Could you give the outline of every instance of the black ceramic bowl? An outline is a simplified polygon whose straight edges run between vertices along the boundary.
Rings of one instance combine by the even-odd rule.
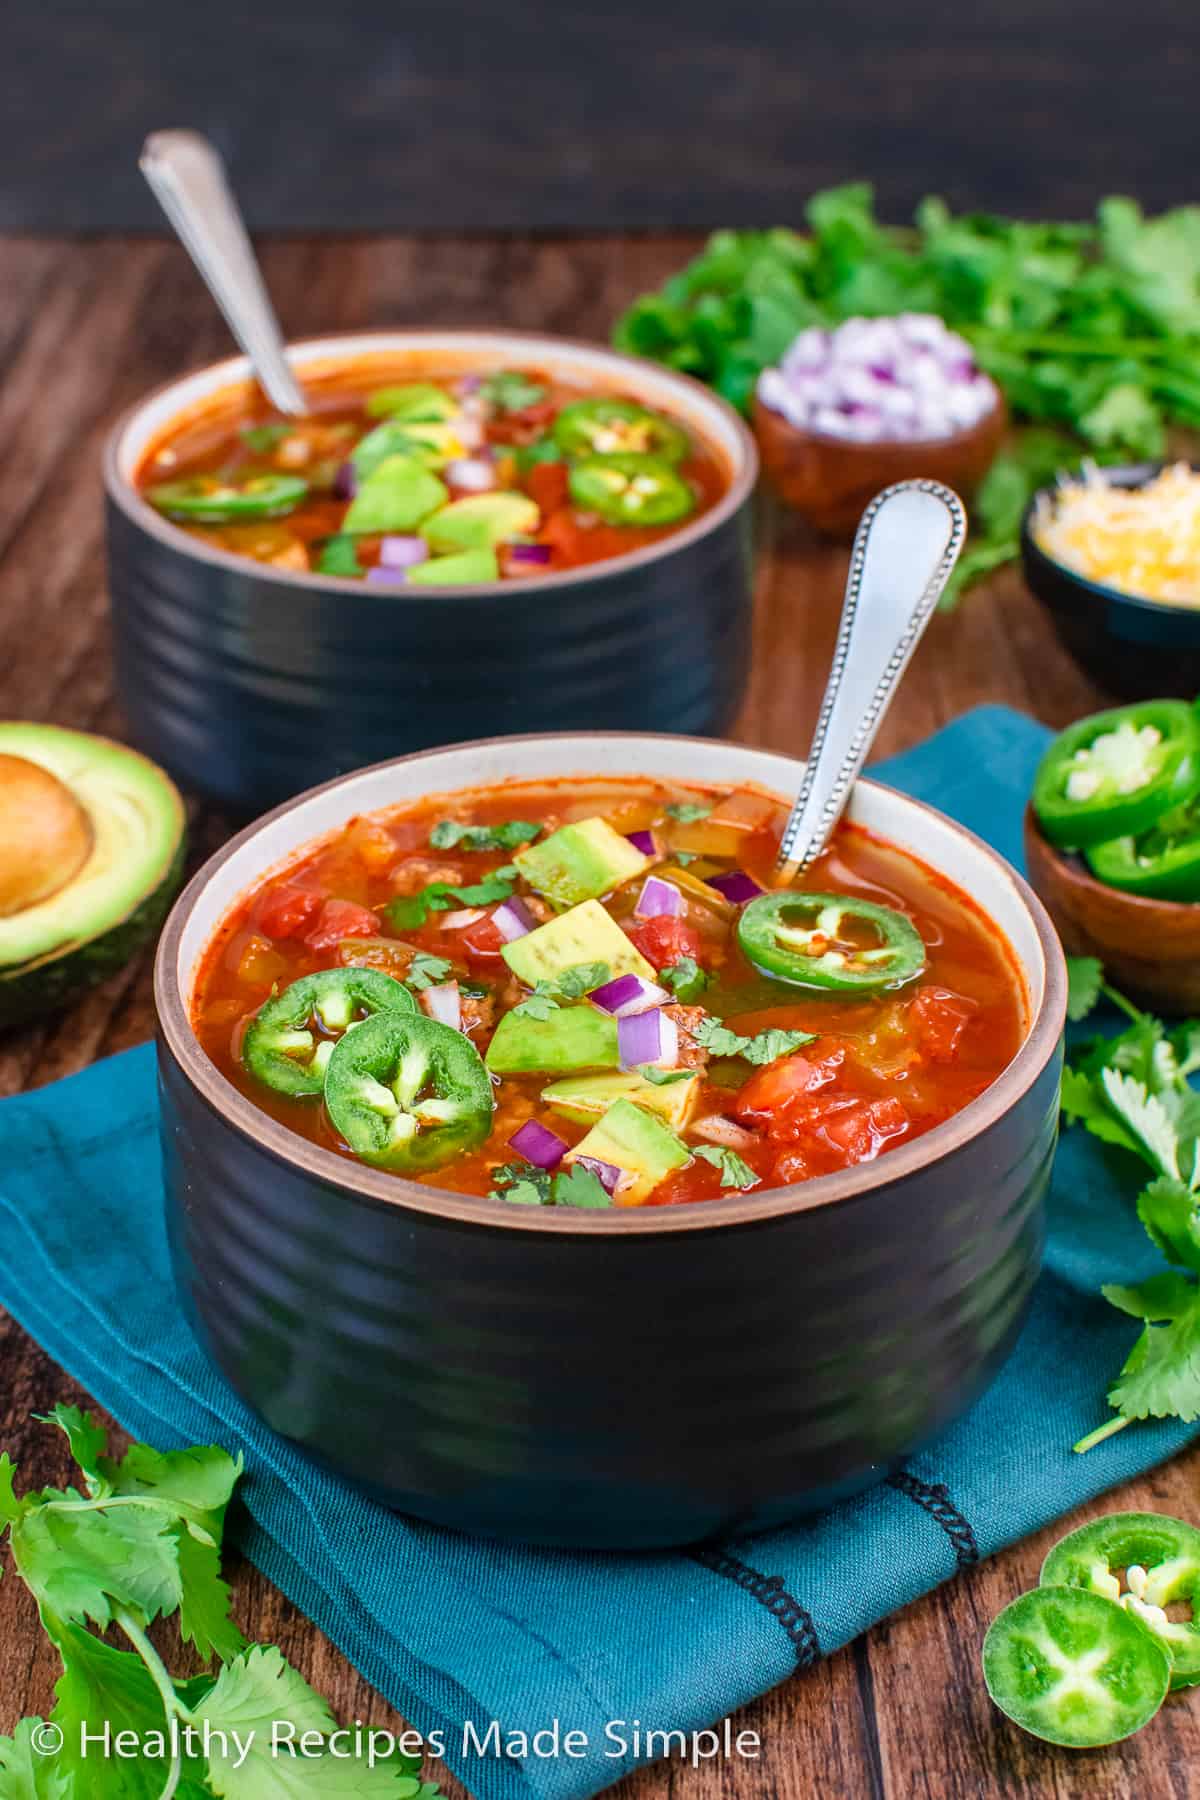
[[[784,1189],[692,1205],[589,1213],[522,1208],[422,1186],[342,1159],[277,1125],[221,1077],[192,1034],[187,1011],[198,960],[229,907],[268,870],[355,814],[461,786],[577,773],[661,775],[795,792],[802,766],[783,757],[725,743],[660,736],[590,735],[519,738],[459,746],[379,766],[305,795],[241,834],[194,877],[166,924],[155,969],[168,1220],[177,1283],[202,1340],[237,1390],[275,1428],[388,1504],[440,1523],[527,1541],[630,1548],[680,1543],[775,1524],[872,1482],[964,1411],[1011,1350],[1040,1262],[1043,1202],[1056,1141],[1065,987],[1064,957],[1044,909],[1022,880],[980,840],[927,807],[868,781],[857,785],[850,815],[954,879],[1002,928],[1027,993],[1029,1033],[1009,1069],[959,1116],[874,1163]]]
[[[1116,697],[1133,699],[1175,695],[1192,697],[1200,692],[1200,609],[1143,599],[1089,579],[1046,554],[1036,542],[1032,527],[1039,496],[1035,495],[1021,525],[1021,551],[1026,583],[1045,606],[1061,640],[1096,683]],[[1104,469],[1105,479],[1116,485],[1136,488],[1161,470],[1161,463]]]
[[[543,729],[644,728],[716,734],[730,725],[741,701],[749,666],[752,590],[750,503],[758,466],[753,437],[731,408],[696,382],[594,345],[513,332],[390,331],[299,343],[288,354],[308,386],[328,384],[350,366],[380,375],[532,365],[584,386],[614,387],[682,420],[726,463],[730,486],[718,505],[655,546],[576,571],[478,586],[383,592],[361,582],[277,570],[204,545],[163,518],[139,495],[132,481],[147,451],[177,419],[199,415],[234,417],[250,396],[246,359],[227,360],[158,390],[117,424],[105,451],[109,569],[119,693],[136,741],[184,783],[238,812],[258,812],[314,784],[380,759],[481,733]]]

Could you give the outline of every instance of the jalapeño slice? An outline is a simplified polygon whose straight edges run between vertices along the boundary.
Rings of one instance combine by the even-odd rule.
[[[1105,1597],[1127,1609],[1159,1639],[1171,1659],[1171,1687],[1180,1688],[1200,1685],[1200,1529],[1168,1516],[1149,1513],[1116,1513],[1084,1525],[1060,1541],[1047,1556],[1040,1575],[1041,1587],[1079,1588]],[[1184,1601],[1191,1607],[1191,1619],[1171,1619],[1165,1608]],[[1124,1571],[1124,1592],[1117,1571]]]
[[[1140,835],[1165,814],[1200,792],[1200,718],[1185,701],[1165,700],[1144,702],[1095,714],[1072,725],[1049,746],[1035,776],[1032,805],[1045,836],[1059,848],[1078,850],[1115,838]]]
[[[335,1040],[363,1019],[381,1012],[416,1012],[416,1001],[407,987],[382,972],[365,968],[343,968],[320,971],[300,978],[263,1005],[242,1036],[241,1059],[247,1071],[272,1090],[298,1098],[321,1095]]]
[[[590,456],[572,466],[568,477],[571,499],[580,507],[595,513],[608,523],[630,526],[658,526],[682,519],[695,509],[695,493],[668,461],[656,456],[630,453]]]
[[[983,1673],[989,1693],[999,1709],[1026,1731],[1048,1742],[1079,1748],[1097,1747],[1119,1741],[1141,1728],[1159,1709],[1170,1685],[1170,1661],[1160,1644],[1136,1618],[1112,1601],[1093,1593],[1067,1587],[1040,1587],[1009,1604],[990,1625],[983,1644]]]
[[[738,944],[746,958],[764,974],[794,985],[838,992],[879,992],[899,988],[921,974],[927,962],[924,941],[909,919],[898,911],[852,896],[787,890],[761,895],[744,907],[737,925]]]
[[[1167,813],[1139,837],[1123,836],[1090,847],[1085,854],[1093,875],[1108,886],[1137,895],[1180,902],[1200,901],[1200,796]]]
[[[461,1032],[418,1013],[411,1014],[381,1013],[339,1040],[329,1060],[324,1097],[330,1118],[352,1151],[371,1164],[398,1171],[435,1169],[484,1141],[490,1128],[494,1105],[491,1081],[474,1045]]]
[[[559,411],[552,428],[552,436],[562,452],[569,456],[586,456],[630,453],[654,455],[672,463],[681,461],[689,454],[690,442],[685,431],[668,418],[634,403],[617,399],[597,398],[570,403]]]
[[[291,512],[307,495],[309,483],[295,475],[269,473],[251,477],[237,484],[224,482],[212,477],[198,476],[158,485],[148,491],[148,497],[156,508],[171,517],[190,522],[214,524],[232,523],[279,517]]]

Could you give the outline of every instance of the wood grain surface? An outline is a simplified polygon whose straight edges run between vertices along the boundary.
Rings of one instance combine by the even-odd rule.
[[[111,689],[98,456],[109,423],[147,387],[228,351],[227,337],[180,252],[165,244],[104,239],[87,243],[6,239],[0,251],[0,713],[121,734]],[[1071,1756],[1026,1739],[992,1710],[979,1677],[978,1650],[987,1622],[1007,1600],[1032,1585],[1056,1527],[978,1566],[738,1715],[737,1725],[761,1734],[763,1759],[698,1770],[671,1762],[648,1768],[613,1791],[623,1800],[860,1800],[960,1800],[1007,1795],[1025,1800],[1184,1800],[1199,1789],[1188,1763],[1200,1753],[1200,1698],[1176,1697],[1142,1735],[1107,1752]],[[502,324],[601,337],[612,314],[634,291],[663,277],[694,245],[685,237],[628,240],[286,241],[264,247],[266,274],[290,335],[382,324]],[[931,627],[880,735],[880,755],[910,745],[976,702],[1002,700],[1061,726],[1103,699],[1059,648],[1017,574],[1009,571]],[[793,520],[768,516],[759,579],[755,674],[737,737],[794,754],[806,747],[834,638],[847,554],[815,544]],[[51,1081],[152,1034],[148,956],[65,1015],[0,1040],[0,1093]],[[394,1715],[316,1630],[248,1565],[234,1567],[237,1615],[252,1637],[279,1643],[343,1718],[395,1725]],[[63,1481],[68,1465],[54,1434],[28,1420],[60,1398],[92,1403],[12,1322],[0,1315],[0,1441],[31,1481]],[[57,1667],[20,1581],[0,1580],[0,1731],[49,1706]],[[1116,1504],[1197,1515],[1198,1448],[1085,1512],[1084,1517]],[[194,807],[193,858],[200,859],[221,841],[227,821]],[[464,1790],[442,1775],[444,1789],[458,1800]]]

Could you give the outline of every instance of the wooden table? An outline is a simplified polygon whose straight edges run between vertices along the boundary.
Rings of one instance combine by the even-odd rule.
[[[98,463],[103,438],[114,417],[148,387],[228,352],[228,337],[180,251],[161,242],[102,239],[88,243],[7,239],[0,249],[0,714],[121,734],[111,687]],[[764,1758],[699,1771],[670,1763],[647,1769],[615,1790],[625,1800],[737,1800],[930,1796],[1182,1797],[1190,1792],[1187,1759],[1200,1753],[1200,1701],[1181,1698],[1127,1746],[1085,1757],[1054,1752],[1013,1730],[989,1707],[977,1659],[985,1624],[1011,1597],[1031,1586],[1056,1527],[971,1570],[746,1710],[736,1722],[761,1734]],[[693,251],[692,238],[552,241],[287,240],[264,248],[266,273],[289,336],[374,325],[511,325],[602,338],[618,308]],[[880,736],[880,754],[902,749],[980,701],[1006,701],[1062,726],[1101,698],[1057,644],[1016,573],[1008,572],[931,627]],[[806,747],[833,642],[846,561],[844,551],[816,545],[794,521],[777,519],[768,533],[758,581],[758,659],[738,738],[793,754]],[[148,955],[62,1017],[0,1040],[0,1093],[38,1086],[152,1034]],[[248,1565],[236,1568],[236,1612],[250,1636],[279,1643],[342,1717],[395,1725],[393,1714],[320,1634]],[[64,1481],[68,1465],[54,1434],[28,1420],[61,1397],[89,1401],[14,1323],[0,1315],[0,1442],[34,1482]],[[0,1731],[28,1712],[46,1712],[58,1670],[22,1584],[0,1581]],[[1200,1448],[1126,1488],[1113,1503],[1197,1515]],[[221,841],[227,822],[197,807],[192,842],[197,861]]]

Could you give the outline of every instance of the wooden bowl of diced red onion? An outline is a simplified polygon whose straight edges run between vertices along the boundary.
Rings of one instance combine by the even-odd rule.
[[[754,426],[765,475],[780,497],[822,535],[850,538],[871,498],[893,482],[922,477],[940,481],[969,497],[994,460],[1006,429],[1007,413],[999,388],[975,364],[970,344],[935,315],[903,314],[891,318],[851,318],[834,329],[808,328],[796,338],[780,362],[760,375],[754,403]]]

